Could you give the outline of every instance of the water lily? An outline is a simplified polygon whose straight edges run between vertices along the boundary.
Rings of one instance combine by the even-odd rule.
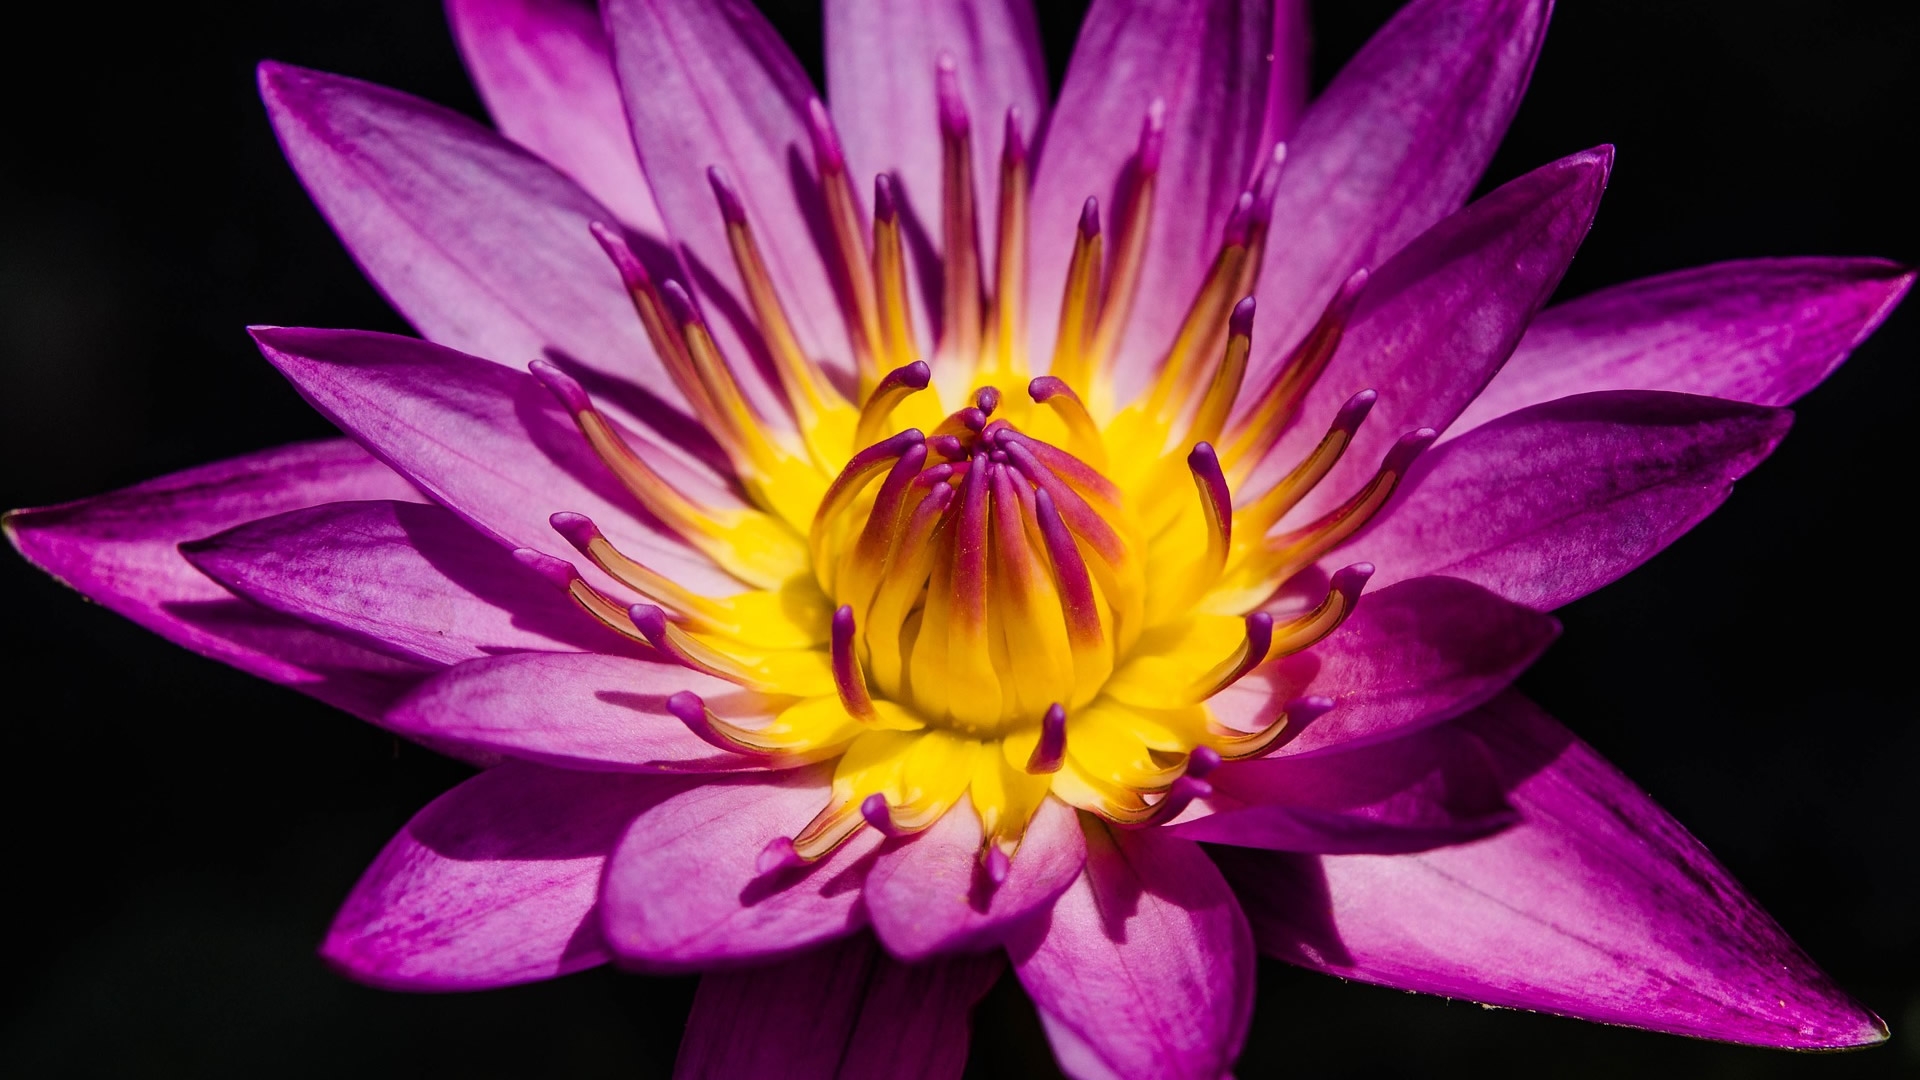
[[[826,102],[755,10],[733,0],[451,0],[453,30],[501,132],[386,88],[268,62],[259,86],[289,160],[362,267],[423,337],[256,326],[261,353],[349,438],[277,449],[5,520],[16,548],[79,591],[170,638],[483,767],[395,836],[345,903],[321,952],[351,978],[403,989],[484,989],[615,962],[640,971],[705,971],[679,1062],[686,1075],[959,1075],[972,1006],[1009,966],[1034,1001],[1061,1066],[1073,1076],[1223,1076],[1248,1028],[1256,951],[1362,981],[1695,1036],[1805,1049],[1875,1043],[1887,1029],[1825,977],[1693,838],[1582,742],[1509,686],[1558,633],[1549,611],[1624,575],[1712,511],[1787,432],[1789,403],[1827,375],[1907,291],[1913,273],[1876,259],[1778,259],[1719,264],[1614,288],[1543,311],[1593,218],[1613,156],[1605,146],[1548,164],[1467,203],[1521,96],[1548,23],[1545,0],[1414,0],[1310,103],[1300,4],[1240,0],[1096,0],[1056,103],[1048,101],[1033,12],[1020,0],[826,4]]]

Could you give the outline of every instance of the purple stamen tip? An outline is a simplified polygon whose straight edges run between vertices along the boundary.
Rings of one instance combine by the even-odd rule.
[[[1263,661],[1271,647],[1273,618],[1270,613],[1257,611],[1248,614],[1245,618],[1245,629],[1247,644],[1247,656],[1250,666]]]
[[[1030,755],[1026,768],[1027,773],[1038,775],[1056,772],[1063,766],[1066,747],[1066,715],[1062,705],[1054,702],[1043,717],[1040,737]]]
[[[1333,699],[1323,696],[1315,695],[1297,698],[1290,701],[1283,707],[1283,714],[1289,723],[1295,725],[1304,724],[1332,710],[1335,705]]]
[[[1190,753],[1186,769],[1185,776],[1197,780],[1202,779],[1222,764],[1222,759],[1215,749],[1205,746],[1198,746]]]
[[[680,691],[670,696],[665,703],[668,713],[694,731],[701,732],[707,728],[707,711],[704,701],[697,695],[689,691]]]
[[[597,221],[589,223],[589,230],[615,265],[624,285],[631,290],[646,287],[649,282],[648,275],[624,238],[617,230]]]
[[[888,372],[882,379],[882,385],[894,387],[903,386],[918,390],[924,389],[929,385],[931,376],[930,366],[925,361],[915,361]]]
[[[530,570],[540,575],[559,588],[567,589],[579,576],[573,565],[567,561],[530,548],[517,548],[511,553],[515,559]]]
[[[996,887],[1003,885],[1010,873],[1012,859],[996,844],[989,844],[984,856],[983,865],[989,881]]]
[[[867,824],[883,835],[892,837],[901,834],[892,821],[890,808],[884,795],[877,792],[868,796],[861,804],[860,812]]]
[[[958,416],[963,426],[974,432],[980,432],[987,422],[987,417],[984,411],[976,407],[969,407],[958,411]]]
[[[1437,439],[1437,432],[1431,428],[1421,428],[1403,435],[1388,452],[1382,466],[1382,471],[1398,474],[1403,474],[1413,461]]]
[[[657,606],[638,602],[629,609],[629,618],[644,637],[651,643],[656,643],[666,636],[667,620],[664,610]]]
[[[1160,167],[1165,145],[1165,120],[1166,106],[1163,99],[1155,98],[1149,105],[1144,118],[1136,156],[1137,168],[1144,173],[1157,172]]]
[[[1343,595],[1350,601],[1360,593],[1366,583],[1375,572],[1374,564],[1367,562],[1360,562],[1342,568],[1334,573],[1329,584],[1329,590]]]
[[[1069,386],[1062,380],[1052,375],[1038,376],[1029,383],[1028,392],[1031,400],[1037,403],[1044,403],[1061,394],[1075,396]]]
[[[990,452],[988,456],[991,463],[1001,465],[1008,464],[1009,458],[1005,451],[996,449]]]
[[[1238,198],[1223,228],[1223,246],[1245,245],[1250,240],[1255,208],[1255,196],[1251,191],[1242,193]]]
[[[797,852],[792,837],[778,837],[768,843],[758,856],[756,863],[757,872],[763,875],[770,874],[787,867],[801,865],[804,861]]]
[[[968,456],[966,449],[957,436],[951,435],[937,435],[927,439],[927,445],[931,451],[950,461],[958,461]],[[947,466],[937,466],[934,468],[947,468]]]
[[[1022,127],[1022,114],[1017,106],[1010,106],[1006,112],[1003,156],[1010,162],[1025,162],[1027,158],[1027,148]]]
[[[990,416],[997,408],[1001,401],[1001,393],[997,387],[989,385],[978,389],[974,396],[974,402],[983,414]]]
[[[1098,236],[1101,230],[1098,198],[1090,196],[1083,205],[1083,209],[1079,219],[1078,227],[1080,235],[1089,241]]]
[[[672,317],[682,325],[698,324],[702,321],[693,300],[685,288],[676,280],[668,279],[661,286],[660,291]]]
[[[550,525],[575,548],[584,552],[588,545],[596,540],[602,539],[603,535],[590,518],[577,513],[564,511],[552,514],[549,519]]]
[[[1337,312],[1339,317],[1344,320],[1345,316],[1349,313],[1370,280],[1370,271],[1364,267],[1354,271],[1343,283],[1335,298],[1329,306],[1330,312]]]
[[[876,221],[890,223],[896,220],[898,212],[893,180],[887,173],[876,174],[874,193],[874,215]]]
[[[822,172],[839,171],[845,168],[845,155],[827,109],[821,100],[816,97],[809,99],[807,106],[807,122],[817,169]]]
[[[1368,389],[1358,392],[1344,404],[1337,415],[1333,425],[1335,429],[1344,431],[1350,434],[1358,428],[1377,401],[1378,395],[1375,390]]]
[[[1229,331],[1232,336],[1250,337],[1256,310],[1256,302],[1254,297],[1250,295],[1238,302],[1232,310],[1229,321]]]
[[[931,488],[943,483],[952,477],[955,471],[954,465],[949,463],[934,466],[922,472],[916,477],[914,483]],[[967,455],[962,449],[958,456],[963,458]]]
[[[744,225],[746,221],[744,206],[737,191],[731,183],[725,171],[721,166],[710,166],[707,172],[709,182],[718,203],[724,220],[730,225]]]
[[[968,134],[970,121],[960,89],[956,62],[950,54],[942,52],[936,62],[936,93],[940,126],[943,134],[953,137],[962,137]]]
[[[529,363],[529,372],[570,412],[575,414],[588,411],[592,408],[590,399],[579,383],[547,359],[537,359]]]
[[[843,604],[835,611],[831,621],[832,647],[836,654],[851,645],[855,631],[855,621],[852,606]]]
[[[1188,455],[1188,465],[1192,471],[1205,477],[1210,481],[1216,476],[1222,475],[1217,453],[1209,443],[1203,441],[1195,444]]]

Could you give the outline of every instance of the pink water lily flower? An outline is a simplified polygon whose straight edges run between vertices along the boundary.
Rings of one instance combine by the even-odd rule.
[[[1828,375],[1907,292],[1913,273],[1877,259],[1765,259],[1708,266],[1613,288],[1543,311],[1593,219],[1613,158],[1606,146],[1545,165],[1468,202],[1519,102],[1546,31],[1550,0],[1413,0],[1310,102],[1300,0],[1095,0],[1054,103],[1025,0],[827,1],[825,97],[745,0],[449,0],[453,30],[500,133],[391,89],[268,62],[259,87],[289,161],[366,273],[423,337],[256,326],[262,354],[349,438],[284,447],[5,519],[16,548],[77,590],[175,641],[483,767],[419,813],[376,859],[336,918],[321,953],[349,977],[400,990],[478,989],[549,978],[611,961],[642,972],[704,971],[678,1062],[684,1076],[959,1076],[973,1006],[1009,966],[1034,1002],[1061,1067],[1074,1077],[1222,1077],[1232,1068],[1251,1019],[1256,952],[1366,982],[1687,1035],[1787,1048],[1878,1043],[1887,1028],[1833,984],[1679,824],[1510,683],[1557,635],[1550,611],[1631,571],[1712,511],[1787,433],[1787,404]]]

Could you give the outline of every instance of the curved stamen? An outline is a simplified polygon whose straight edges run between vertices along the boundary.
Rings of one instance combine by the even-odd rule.
[[[924,444],[924,435],[917,429],[908,429],[859,451],[830,485],[818,505],[809,534],[809,546],[816,579],[831,592],[833,576],[829,545],[843,512],[876,473],[893,462],[911,447]]]
[[[1213,447],[1204,441],[1196,444],[1188,456],[1188,466],[1197,488],[1207,526],[1207,549],[1202,565],[1211,568],[1215,578],[1224,570],[1231,544],[1233,517],[1231,494]]]
[[[915,361],[888,372],[873,389],[862,408],[855,431],[855,445],[866,446],[880,439],[894,409],[909,396],[927,388],[931,378],[931,370],[925,362]]]
[[[1332,470],[1350,444],[1355,434],[1377,400],[1377,392],[1368,388],[1356,394],[1343,405],[1322,440],[1310,454],[1266,492],[1236,514],[1244,537],[1262,537]]]
[[[838,259],[842,288],[835,290],[842,296],[842,305],[862,382],[878,376],[878,356],[882,335],[880,311],[875,294],[875,272],[870,265],[861,213],[849,176],[844,151],[824,103],[817,98],[810,98],[807,105],[807,125],[816,168]],[[912,357],[896,361],[904,364]]]
[[[941,354],[972,370],[979,360],[983,325],[981,267],[971,150],[970,121],[959,87],[956,63],[951,55],[942,53],[936,63],[936,96],[942,144],[942,238],[945,257]]]
[[[836,610],[832,620],[831,643],[832,669],[837,693],[847,713],[863,723],[872,723],[877,717],[855,649],[855,623],[852,606],[843,605]]]
[[[670,696],[665,703],[666,711],[702,740],[719,749],[735,754],[766,759],[769,764],[792,766],[828,759],[842,752],[844,744],[836,743],[823,746],[801,746],[766,738],[757,732],[731,723],[716,715],[701,697],[689,691],[680,691]]]
[[[896,196],[891,176],[880,174],[875,180],[873,242],[873,286],[878,302],[883,365],[901,366],[916,359],[917,348],[913,334],[906,276],[906,264]],[[863,385],[877,377],[877,371],[863,371]]]
[[[662,296],[649,275],[622,235],[613,228],[596,221],[589,224],[589,230],[615,265],[650,342],[675,384],[701,419],[714,417],[716,410],[697,374],[680,336],[669,320]]]
[[[1246,732],[1214,726],[1214,745],[1222,759],[1228,761],[1248,760],[1263,755],[1278,745],[1280,736],[1290,727],[1297,730],[1334,707],[1332,699],[1322,696],[1307,696],[1290,700],[1268,725],[1255,732]]]
[[[1360,562],[1340,569],[1331,577],[1327,596],[1314,609],[1274,626],[1272,630],[1270,648],[1264,659],[1275,659],[1301,652],[1322,640],[1339,627],[1352,612],[1366,583],[1376,570],[1372,563]]]
[[[1251,347],[1251,333],[1255,310],[1255,299],[1249,296],[1241,300],[1232,310],[1228,323],[1228,338],[1221,362],[1215,367],[1211,381],[1188,429],[1186,439],[1197,441],[1211,442],[1219,438],[1240,391],[1248,363]]]
[[[1391,496],[1413,461],[1435,440],[1437,434],[1432,428],[1422,428],[1401,437],[1388,452],[1375,476],[1348,500],[1316,521],[1293,531],[1266,540],[1262,548],[1248,559],[1249,566],[1264,580],[1278,584],[1310,564],[1363,526]]]
[[[1069,452],[1087,462],[1097,470],[1105,471],[1107,463],[1104,443],[1097,424],[1069,383],[1058,377],[1050,375],[1035,378],[1029,383],[1028,392],[1033,402],[1048,406],[1061,420],[1067,429]]]

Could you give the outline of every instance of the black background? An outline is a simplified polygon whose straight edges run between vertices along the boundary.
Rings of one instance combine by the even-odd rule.
[[[10,554],[0,557],[5,698],[0,797],[11,927],[0,986],[0,1071],[12,1075],[666,1075],[693,984],[593,971],[553,983],[475,995],[410,997],[355,987],[330,974],[312,953],[336,905],[389,834],[465,770],[318,704],[181,651],[66,592]],[[1801,406],[1795,432],[1714,517],[1625,581],[1562,611],[1567,633],[1521,685],[1624,768],[1705,840],[1821,963],[1893,1026],[1893,1044],[1864,1054],[1796,1055],[1707,1044],[1368,988],[1267,964],[1241,1075],[1619,1075],[1628,1068],[1717,1076],[1887,1076],[1920,1073],[1920,738],[1913,678],[1914,543],[1908,527],[1920,317],[1911,303]],[[436,5],[425,0],[311,0],[266,4],[47,5],[7,30],[0,243],[0,507],[64,501],[234,453],[329,433],[249,346],[247,322],[406,330],[358,274],[282,162],[254,93],[253,63],[268,56],[379,81],[481,116]],[[1920,6],[1815,0],[1563,0],[1532,86],[1487,184],[1602,141],[1620,147],[1610,192],[1562,295],[1706,261],[1771,254],[1869,254],[1920,261],[1920,220],[1908,152],[1920,122]],[[1051,1075],[1038,1024],[1008,979],[977,1014],[973,1075]],[[1391,13],[1392,2],[1316,3],[1318,85]],[[818,9],[795,4],[772,13],[817,75]],[[1055,81],[1065,62],[1079,5],[1045,3]]]

